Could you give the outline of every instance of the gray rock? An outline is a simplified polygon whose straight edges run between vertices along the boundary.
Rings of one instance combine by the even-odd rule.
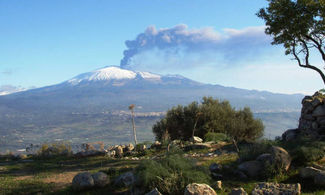
[[[91,188],[95,185],[94,180],[91,174],[92,173],[86,172],[82,172],[84,173],[80,173],[75,176],[72,181],[72,185],[73,189],[78,190],[82,190]]]
[[[132,185],[132,183],[133,185],[135,181],[135,177],[133,173],[131,172],[127,172],[121,175],[115,180],[115,184],[116,186],[127,187]]]
[[[289,169],[291,162],[291,158],[288,152],[284,149],[280,147],[272,146],[271,154],[272,156],[272,164],[274,164],[275,163],[277,167],[286,171]]]
[[[314,178],[318,173],[323,172],[323,171],[313,167],[306,167],[301,169],[300,168],[299,175],[300,173],[300,177],[305,178]]]
[[[146,195],[162,195],[158,190],[156,187],[155,189],[154,189],[151,191],[145,194]]]
[[[272,183],[258,183],[252,192],[252,195],[299,195],[301,192],[301,186],[299,183],[295,184],[290,184]]]
[[[272,155],[268,153],[264,153],[266,154],[262,154],[257,157],[256,160],[262,162],[263,164],[267,163],[271,164],[272,162]]]
[[[102,172],[98,172],[92,175],[94,182],[95,186],[102,187],[106,186],[109,182],[109,178],[108,175]]]
[[[238,169],[243,172],[248,176],[251,177],[257,177],[260,173],[263,167],[263,164],[261,162],[257,161],[247,161],[242,163],[238,166]]]
[[[202,184],[192,183],[193,184],[188,184],[185,189],[184,195],[216,195],[216,193],[210,186],[206,184]]]
[[[314,117],[320,117],[325,116],[325,105],[320,105],[318,106],[313,110],[312,115]]]
[[[290,129],[286,131],[282,134],[282,140],[286,141],[290,141],[295,139],[297,137],[298,131],[297,129]]]
[[[231,192],[230,191],[229,195],[247,195],[247,192],[242,188],[233,188]]]

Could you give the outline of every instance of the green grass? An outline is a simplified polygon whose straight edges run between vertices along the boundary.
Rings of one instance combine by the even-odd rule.
[[[147,176],[147,182],[151,177],[155,178],[156,174],[146,174],[157,172],[168,179],[167,183],[171,189],[176,182],[172,181],[178,181],[178,190],[179,194],[186,183],[191,182],[188,178],[192,178],[195,181],[207,183],[213,187],[216,181],[210,178],[209,172],[205,172],[212,163],[218,163],[226,167],[223,173],[224,177],[222,181],[224,189],[217,191],[217,194],[227,194],[235,187],[243,187],[247,192],[251,192],[257,183],[264,181],[262,180],[249,180],[241,181],[231,174],[231,170],[236,169],[238,154],[223,154],[216,157],[202,157],[193,159],[189,157],[183,160],[182,157],[167,160],[164,158],[167,153],[165,149],[161,150],[147,150],[143,157],[152,157],[159,156],[155,161],[151,160],[137,161],[128,159],[113,159],[102,156],[82,158],[68,157],[60,157],[45,159],[36,159],[32,162],[23,162],[7,159],[1,159],[0,164],[0,195],[13,194],[51,194],[65,195],[84,194],[116,194],[129,190],[125,188],[118,188],[112,185],[99,189],[93,189],[81,192],[74,191],[71,187],[71,181],[74,175],[84,171],[95,172],[102,171],[108,174],[111,180],[125,172],[136,169],[140,163],[150,171],[142,174]],[[289,183],[300,183],[302,186],[302,194],[325,194],[325,187],[315,186],[312,180],[302,180],[299,176],[298,171],[298,167],[293,167],[289,172],[277,175],[273,177],[263,180],[268,182]],[[208,150],[195,150],[187,153],[208,153]],[[177,153],[181,155],[181,150],[171,150],[169,154]],[[158,169],[157,165],[162,166],[162,169]],[[170,175],[164,175],[166,170]],[[229,146],[225,146],[221,149],[229,148]],[[197,173],[192,173],[194,169]],[[69,178],[64,181],[64,177]],[[59,183],[62,179],[62,185]],[[183,179],[185,175],[187,179]]]

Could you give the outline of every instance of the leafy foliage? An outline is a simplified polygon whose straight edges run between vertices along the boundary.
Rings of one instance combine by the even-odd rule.
[[[163,194],[183,194],[185,188],[187,184],[195,182],[198,183],[209,183],[210,179],[206,170],[201,167],[197,167],[193,161],[185,158],[180,155],[170,155],[165,158],[158,161],[150,160],[142,161],[137,170],[138,181],[138,185],[144,188],[149,191],[156,187]]]
[[[309,138],[304,137],[300,137],[294,141],[287,142],[283,143],[284,147],[288,150],[293,159],[294,162],[298,164],[307,164],[311,162],[319,160],[325,156],[325,142],[323,141],[316,141]]]
[[[310,62],[310,57],[313,51],[317,51],[324,63],[325,61],[324,39],[325,37],[325,22],[324,18],[325,14],[325,0],[268,0],[269,4],[267,8],[262,9],[256,14],[261,18],[265,20],[267,27],[265,33],[273,36],[273,40],[272,44],[283,44],[286,50],[285,55],[292,54],[299,65],[301,67],[312,69],[318,72],[321,76],[325,84],[325,77],[324,73]]]
[[[248,144],[244,144],[240,145],[240,149],[239,156],[242,162],[243,161],[254,160],[260,155],[265,153],[269,153],[272,145],[276,144],[276,143],[269,140],[261,140],[256,142]]]
[[[206,142],[211,141],[215,142],[224,141],[229,141],[229,137],[226,134],[222,133],[218,133],[208,132],[204,137],[204,139]]]
[[[258,119],[254,119],[253,114],[248,107],[238,111],[231,107],[228,101],[224,101],[220,102],[219,100],[208,97],[204,97],[201,104],[194,102],[186,106],[182,106],[180,105],[169,110],[164,118],[157,122],[152,128],[157,140],[163,140],[167,132],[171,140],[179,139],[188,140],[192,135],[193,131],[195,136],[204,137],[208,132],[219,133],[223,133],[238,140],[254,140],[262,136],[264,128],[263,123]],[[203,113],[198,117],[197,113]],[[195,131],[193,130],[195,126]]]

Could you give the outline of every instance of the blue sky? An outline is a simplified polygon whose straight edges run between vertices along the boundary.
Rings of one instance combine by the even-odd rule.
[[[299,68],[294,61],[290,61],[290,56],[285,56],[282,48],[278,46],[270,46],[268,37],[262,33],[264,22],[255,15],[259,8],[266,7],[266,1],[260,0],[230,0],[226,1],[206,0],[71,0],[30,0],[26,1],[16,0],[0,0],[0,85],[12,85],[26,87],[35,86],[39,87],[59,83],[80,74],[109,65],[119,65],[124,50],[131,50],[124,42],[128,40],[135,44],[140,43],[137,36],[142,34],[146,38],[161,40],[157,35],[170,35],[176,27],[182,26],[180,37],[176,37],[173,41],[184,41],[176,46],[171,44],[159,45],[155,41],[151,44],[147,43],[146,47],[136,48],[137,53],[132,58],[132,65],[127,68],[149,71],[162,74],[179,74],[202,82],[251,89],[266,90],[275,92],[292,93],[300,92],[311,93],[323,87],[322,82],[317,74],[312,71]],[[154,29],[155,33],[148,35],[148,29]]]

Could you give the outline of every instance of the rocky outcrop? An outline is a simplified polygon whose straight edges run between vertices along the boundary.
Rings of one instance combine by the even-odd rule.
[[[302,104],[301,115],[299,121],[299,125],[297,129],[292,129],[288,130],[282,135],[282,139],[286,141],[290,141],[295,139],[296,137],[301,135],[316,139],[320,138],[320,135],[324,135],[325,133],[325,96],[321,93],[317,92],[312,96],[305,96],[303,100],[302,99]]]
[[[260,183],[259,185],[258,183],[252,192],[252,195],[285,195],[299,195],[301,192],[301,186],[299,183],[295,184],[290,184],[272,183]]]
[[[210,186],[206,184],[202,184],[192,183],[193,184],[188,184],[185,189],[184,195],[204,195],[202,194],[207,195],[216,195],[216,193]]]

